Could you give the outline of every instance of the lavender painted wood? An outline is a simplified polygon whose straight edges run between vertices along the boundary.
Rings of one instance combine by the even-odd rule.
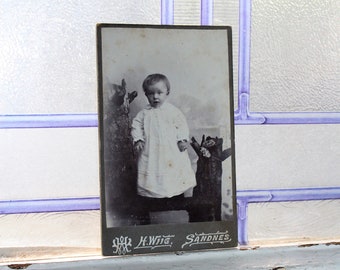
[[[78,211],[99,210],[100,208],[100,202],[98,197],[89,197],[87,198],[69,198],[51,199],[29,200],[20,200],[0,201],[0,214],[22,214],[33,213],[56,212]]]
[[[15,115],[0,115],[0,129],[40,128],[67,128],[90,127],[98,127],[98,118],[97,114],[87,113],[85,114],[63,114]],[[310,112],[301,113],[303,112],[261,113],[250,113],[247,105],[241,105],[239,110],[235,113],[235,125],[251,125],[298,124],[340,124],[340,112]],[[242,94],[242,98],[246,95]]]
[[[307,112],[301,113],[295,112],[288,112],[284,113],[261,113],[265,119],[265,122],[262,124],[340,124],[340,112]]]
[[[312,188],[290,189],[254,190],[243,190],[237,191],[237,199],[239,206],[239,215],[241,219],[246,218],[242,209],[247,206],[248,203],[273,202],[294,201],[323,200],[333,200],[340,199],[340,187],[327,187],[323,188]],[[99,210],[100,206],[99,199],[98,197],[86,197],[84,198],[51,199],[29,200],[20,200],[0,201],[0,214],[15,214],[30,213],[53,212],[79,211],[84,210]]]
[[[240,0],[239,9],[239,75],[239,85],[238,92],[239,90],[239,95],[243,93],[249,94],[250,80],[250,37],[251,15],[251,1],[245,0]]]
[[[86,113],[84,114],[44,114],[12,115],[0,115],[0,129],[21,128],[63,128],[86,127],[98,127],[98,118],[97,114],[91,113]]]
[[[211,0],[201,0],[201,25],[212,25],[213,23],[213,1]]]
[[[161,24],[164,25],[173,25],[174,23],[174,1],[172,0],[162,0],[161,3]]]
[[[258,113],[251,113],[249,110],[249,103],[250,95],[247,93],[240,93],[238,98],[239,102],[238,109],[235,113],[234,120],[235,120],[235,124],[264,124],[266,120],[264,116],[262,114]]]
[[[239,45],[238,74],[238,108],[235,112],[235,124],[263,124],[264,120],[262,116],[252,115],[249,111],[250,87],[250,37],[251,15],[251,1],[244,0],[240,0],[239,5]]]

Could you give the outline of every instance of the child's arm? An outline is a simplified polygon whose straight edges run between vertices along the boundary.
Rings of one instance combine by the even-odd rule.
[[[136,117],[133,119],[131,127],[131,134],[133,139],[134,149],[135,153],[139,155],[143,150],[144,148],[145,143],[144,134],[144,116],[143,112],[139,112]]]
[[[181,152],[185,151],[188,147],[189,134],[189,130],[186,119],[182,112],[178,111],[178,114],[176,118],[176,122],[177,138],[177,143],[178,147]]]

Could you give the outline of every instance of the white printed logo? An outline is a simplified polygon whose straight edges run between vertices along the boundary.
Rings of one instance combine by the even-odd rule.
[[[188,246],[190,247],[194,245],[211,244],[211,245],[216,244],[223,244],[231,241],[230,235],[229,235],[228,231],[222,232],[217,231],[216,233],[199,233],[201,234],[196,233],[187,235],[186,238],[187,241],[182,245],[182,248],[186,247],[184,246]]]
[[[113,251],[114,254],[123,255],[132,251],[128,248],[132,247],[132,239],[128,237],[121,236],[113,239],[112,243]]]
[[[152,250],[157,248],[172,247],[173,243],[172,241],[175,236],[176,235],[157,235],[153,236],[141,236],[138,245],[133,249],[150,249]]]

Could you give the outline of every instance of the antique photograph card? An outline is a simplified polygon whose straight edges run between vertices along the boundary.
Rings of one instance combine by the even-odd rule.
[[[113,256],[166,252],[177,252],[193,250],[228,248],[237,246],[237,228],[233,107],[232,36],[231,28],[227,26],[173,26],[98,24],[97,29],[98,97],[100,157],[101,215],[102,223],[102,255]]]

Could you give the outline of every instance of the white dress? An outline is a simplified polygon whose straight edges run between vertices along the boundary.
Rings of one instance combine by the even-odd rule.
[[[185,140],[189,141],[189,130],[184,116],[180,110],[174,106],[165,102],[158,108],[148,107],[139,112],[132,122],[132,135],[134,142],[141,140],[145,142],[144,148],[138,159],[138,194],[145,197],[162,198],[169,198],[183,193],[196,185],[195,174],[191,166],[191,163],[187,151],[180,152],[178,148],[177,142],[181,140]]]

